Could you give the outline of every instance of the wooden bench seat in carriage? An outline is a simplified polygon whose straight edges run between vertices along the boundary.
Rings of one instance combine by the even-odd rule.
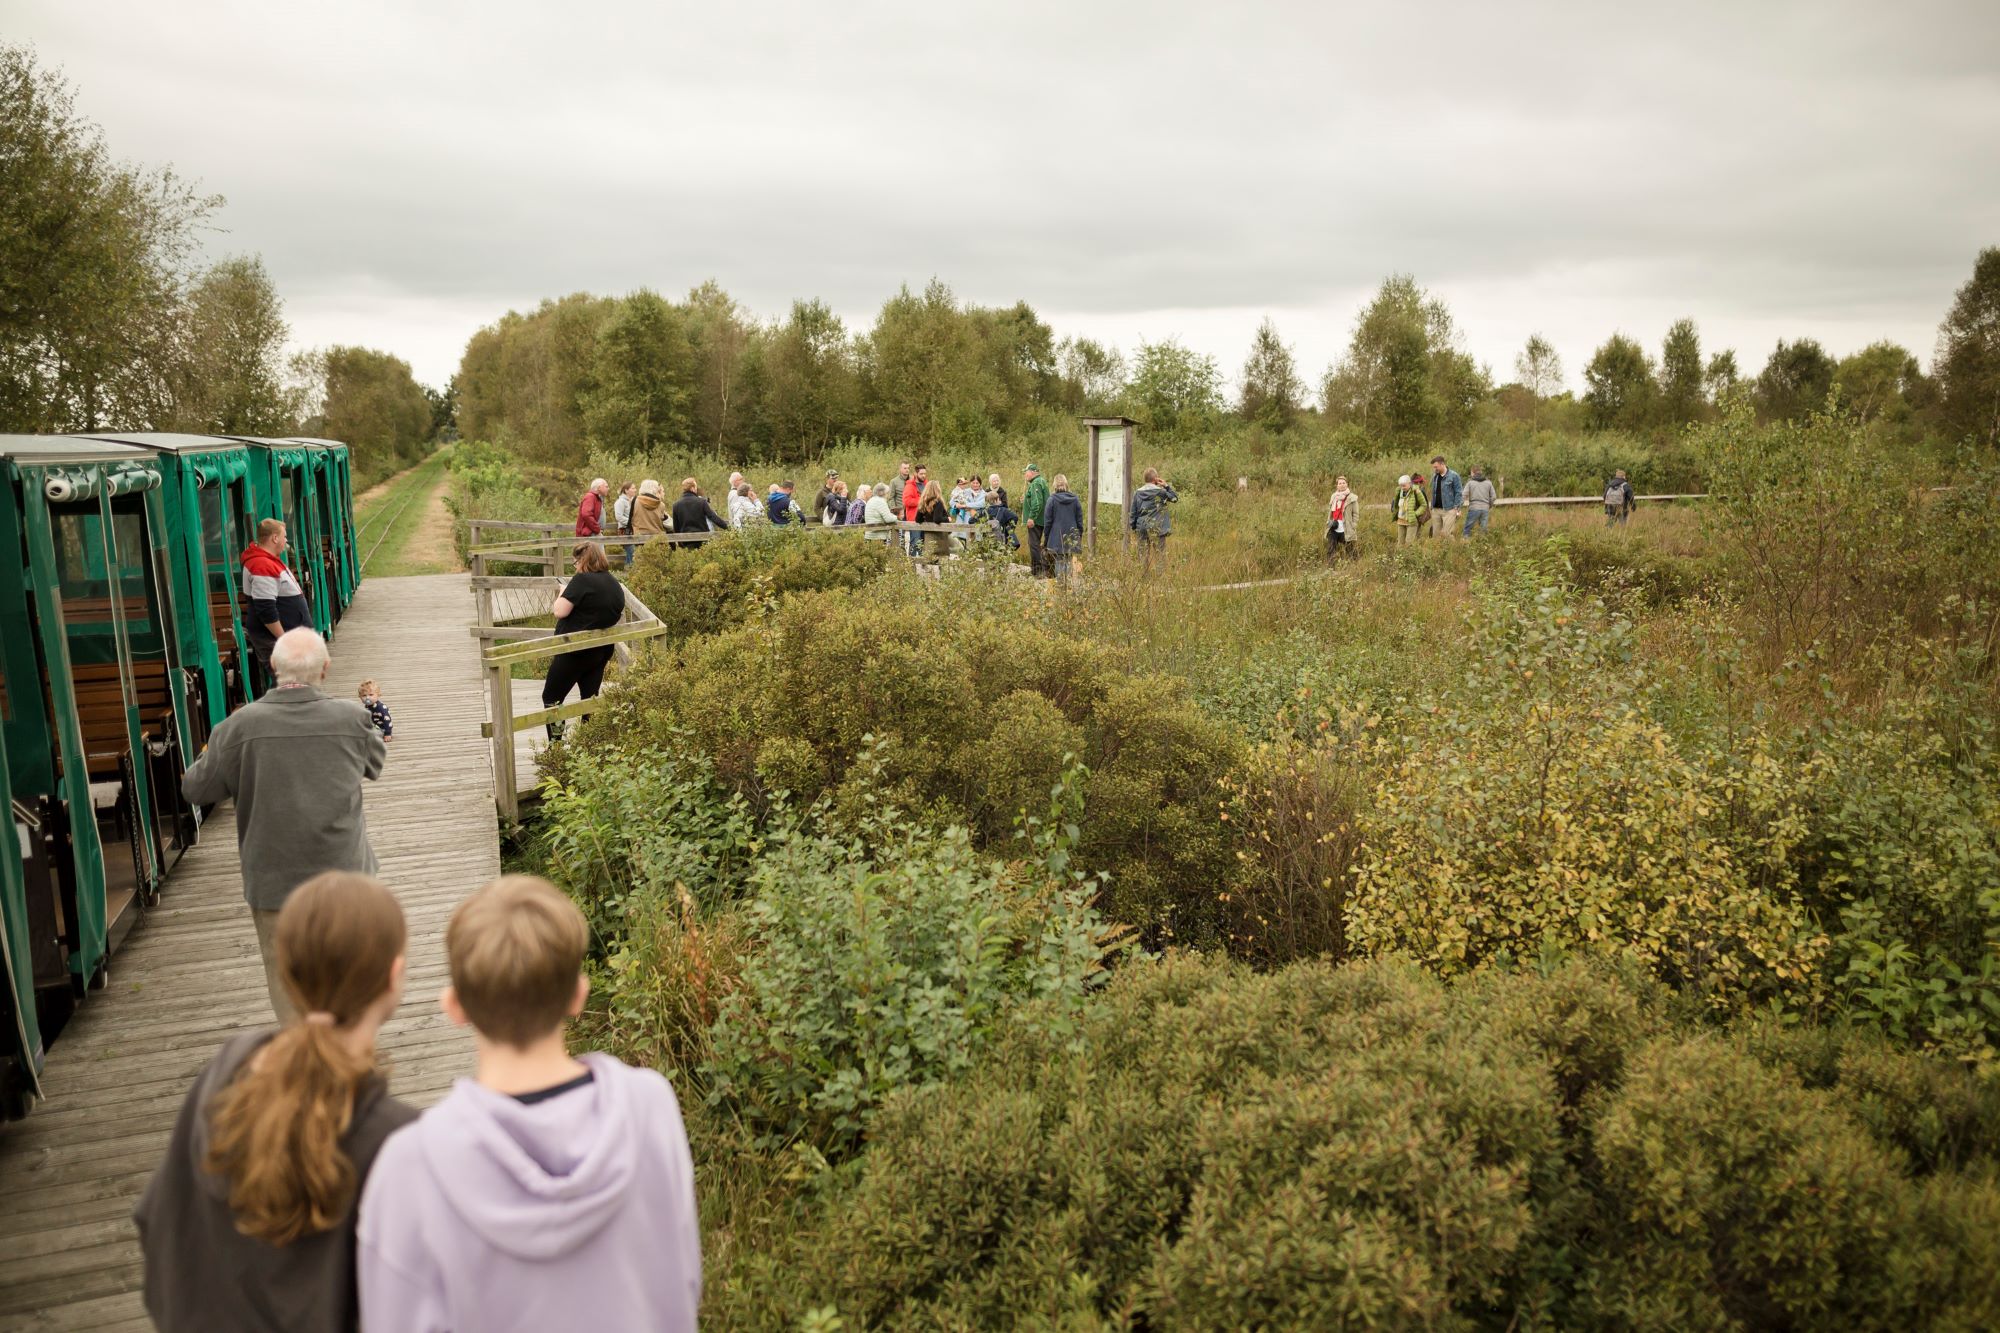
[[[71,663],[76,708],[91,782],[118,781],[122,762],[131,751],[125,725],[124,702],[117,663]],[[161,739],[173,734],[174,684],[164,660],[135,658],[132,667],[142,735]],[[110,598],[65,597],[62,602],[65,619],[71,627],[81,624],[108,624],[112,618]]]
[[[210,620],[221,665],[226,672],[237,664],[237,629],[228,598],[212,596],[209,605]]]
[[[72,674],[77,712],[90,777],[93,782],[115,780],[120,776],[121,762],[131,750],[126,725],[124,696],[116,663],[73,664]],[[143,736],[159,739],[173,734],[174,684],[164,660],[136,660],[133,664],[135,690]]]

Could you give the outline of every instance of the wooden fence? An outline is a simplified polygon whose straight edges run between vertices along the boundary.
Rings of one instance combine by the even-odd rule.
[[[550,627],[504,623],[545,614],[566,581],[563,575],[577,541],[572,524],[468,519],[471,542],[468,554],[477,613],[469,632],[480,641],[490,720],[482,726],[482,735],[491,740],[496,809],[510,823],[519,821],[520,795],[514,738],[518,732],[587,715],[598,707],[603,696],[517,714],[513,706],[512,669],[516,663],[545,660],[570,651],[612,646],[621,667],[630,665],[634,645],[666,632],[658,617],[625,585],[625,619],[612,629],[556,636]],[[805,531],[878,533],[885,540],[894,532],[945,532],[964,536],[988,530],[983,525],[898,523],[829,527],[809,522],[801,525]],[[607,548],[663,542],[675,545],[698,544],[726,534],[719,532],[607,535],[594,539]],[[537,574],[498,574],[493,569],[526,565],[544,571]]]

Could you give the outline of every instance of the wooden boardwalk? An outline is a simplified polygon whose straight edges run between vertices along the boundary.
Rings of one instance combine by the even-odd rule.
[[[0,1127],[0,1330],[145,1329],[140,1254],[129,1214],[166,1144],[185,1089],[222,1041],[235,1031],[271,1021],[254,932],[241,890],[231,811],[222,806],[170,878],[161,900],[112,959],[107,990],[89,998],[49,1053],[45,1082],[49,1098],[24,1121]],[[329,692],[351,698],[360,679],[376,677],[397,724],[385,773],[366,793],[368,825],[385,879],[397,890],[409,917],[410,943],[406,1000],[382,1037],[395,1093],[426,1106],[471,1068],[470,1041],[443,1021],[434,1001],[444,979],[441,930],[461,896],[499,872],[499,854],[477,643],[465,632],[474,608],[466,575],[440,575],[364,581],[337,632]]]

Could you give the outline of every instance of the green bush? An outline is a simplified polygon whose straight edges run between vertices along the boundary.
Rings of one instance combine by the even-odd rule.
[[[547,497],[527,480],[512,453],[500,446],[482,441],[463,441],[454,446],[448,466],[451,477],[444,504],[454,517],[454,540],[460,560],[465,562],[470,545],[470,519],[477,519],[546,523],[556,513]]]
[[[1870,1136],[1838,1095],[1811,1090],[1715,1037],[1662,1042],[1636,1056],[1623,1086],[1606,1100],[1590,1129],[1600,1188],[1609,1203],[1587,1322],[1643,1327],[1767,1328],[1829,1325],[1889,1328],[1927,1326],[1961,1295],[1911,1278],[1909,1241],[1920,1218],[1952,1198],[1930,1199],[1910,1179],[1907,1160]],[[1995,1274],[1961,1275],[1984,1289],[1978,1303],[1993,1308]]]
[[[1879,721],[1836,723],[1811,736],[1800,774],[1811,807],[1809,830],[1797,854],[1806,899],[1830,929],[1829,973],[1836,999],[1848,1017],[1911,1042],[1986,1061],[2000,1052],[2000,760],[1990,742],[1991,719],[1973,721],[1962,753],[1954,757],[1939,731],[1913,709],[1895,708]]]
[[[620,753],[615,763],[568,764],[543,780],[539,829],[549,877],[567,889],[583,908],[601,953],[617,948],[633,919],[672,901],[677,885],[706,907],[725,903],[742,889],[759,850],[758,829],[744,800],[718,783],[711,765],[698,750],[679,744],[671,747],[637,747]]]
[[[960,596],[952,580],[943,592],[883,582],[864,598],[844,591],[794,595],[745,626],[651,655],[580,731],[552,769],[576,762],[611,764],[638,747],[688,744],[713,758],[716,775],[762,813],[784,792],[802,806],[826,798],[835,825],[856,823],[876,801],[932,828],[963,823],[981,848],[1010,843],[1020,813],[1040,811],[1068,753],[1088,769],[1077,859],[1081,868],[1111,876],[1103,906],[1110,918],[1147,930],[1154,939],[1207,940],[1216,936],[1215,890],[1234,860],[1216,804],[1217,782],[1242,752],[1240,742],[1194,707],[1176,681],[1130,671],[1122,655]],[[879,741],[880,767],[857,763],[863,736]]]
[[[1125,968],[1069,1034],[1020,1013],[962,1079],[889,1098],[859,1159],[815,1178],[801,1225],[753,1259],[714,1275],[706,1317],[722,1326],[792,1327],[810,1312],[848,1327],[1455,1328],[1981,1327],[2000,1299],[1994,1182],[1985,1170],[1918,1175],[1900,1149],[1867,1128],[1851,1088],[1814,1089],[1738,1040],[1675,1031],[1652,984],[1577,964],[1448,986],[1402,964],[1298,965],[1262,976],[1211,960],[1172,955],[1162,965]],[[1966,1086],[1975,1076],[1935,1063],[1942,1084]]]
[[[758,863],[744,916],[750,948],[735,991],[722,1003],[710,1033],[709,1094],[779,1143],[798,1136],[829,1152],[854,1143],[881,1097],[899,1089],[924,1085],[965,1070],[1011,1005],[1045,999],[1039,1019],[1052,1030],[1068,1030],[1119,934],[1102,926],[1091,904],[1097,885],[1067,867],[1076,774],[1059,781],[1038,864],[1007,863],[976,853],[964,829],[910,835],[891,811],[862,823],[851,842],[790,831],[775,837]]]
[[[742,622],[763,605],[784,594],[838,588],[855,590],[879,576],[888,565],[888,545],[854,536],[817,534],[760,525],[687,548],[661,542],[646,544],[626,582],[636,596],[663,621],[668,644],[720,631]]]

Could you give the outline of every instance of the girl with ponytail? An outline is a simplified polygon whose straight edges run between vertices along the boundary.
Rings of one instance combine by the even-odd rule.
[[[390,1097],[377,1066],[375,1036],[401,1000],[407,927],[400,907],[386,885],[368,875],[328,871],[293,891],[276,921],[276,954],[283,983],[300,1017],[281,1028],[247,1032],[229,1041],[197,1079],[182,1108],[165,1160],[150,1182],[135,1214],[145,1258],[145,1303],[161,1333],[198,1329],[213,1333],[256,1330],[352,1330],[359,1324],[354,1279],[356,1201],[374,1157],[389,1134],[415,1118],[416,1110]]]

